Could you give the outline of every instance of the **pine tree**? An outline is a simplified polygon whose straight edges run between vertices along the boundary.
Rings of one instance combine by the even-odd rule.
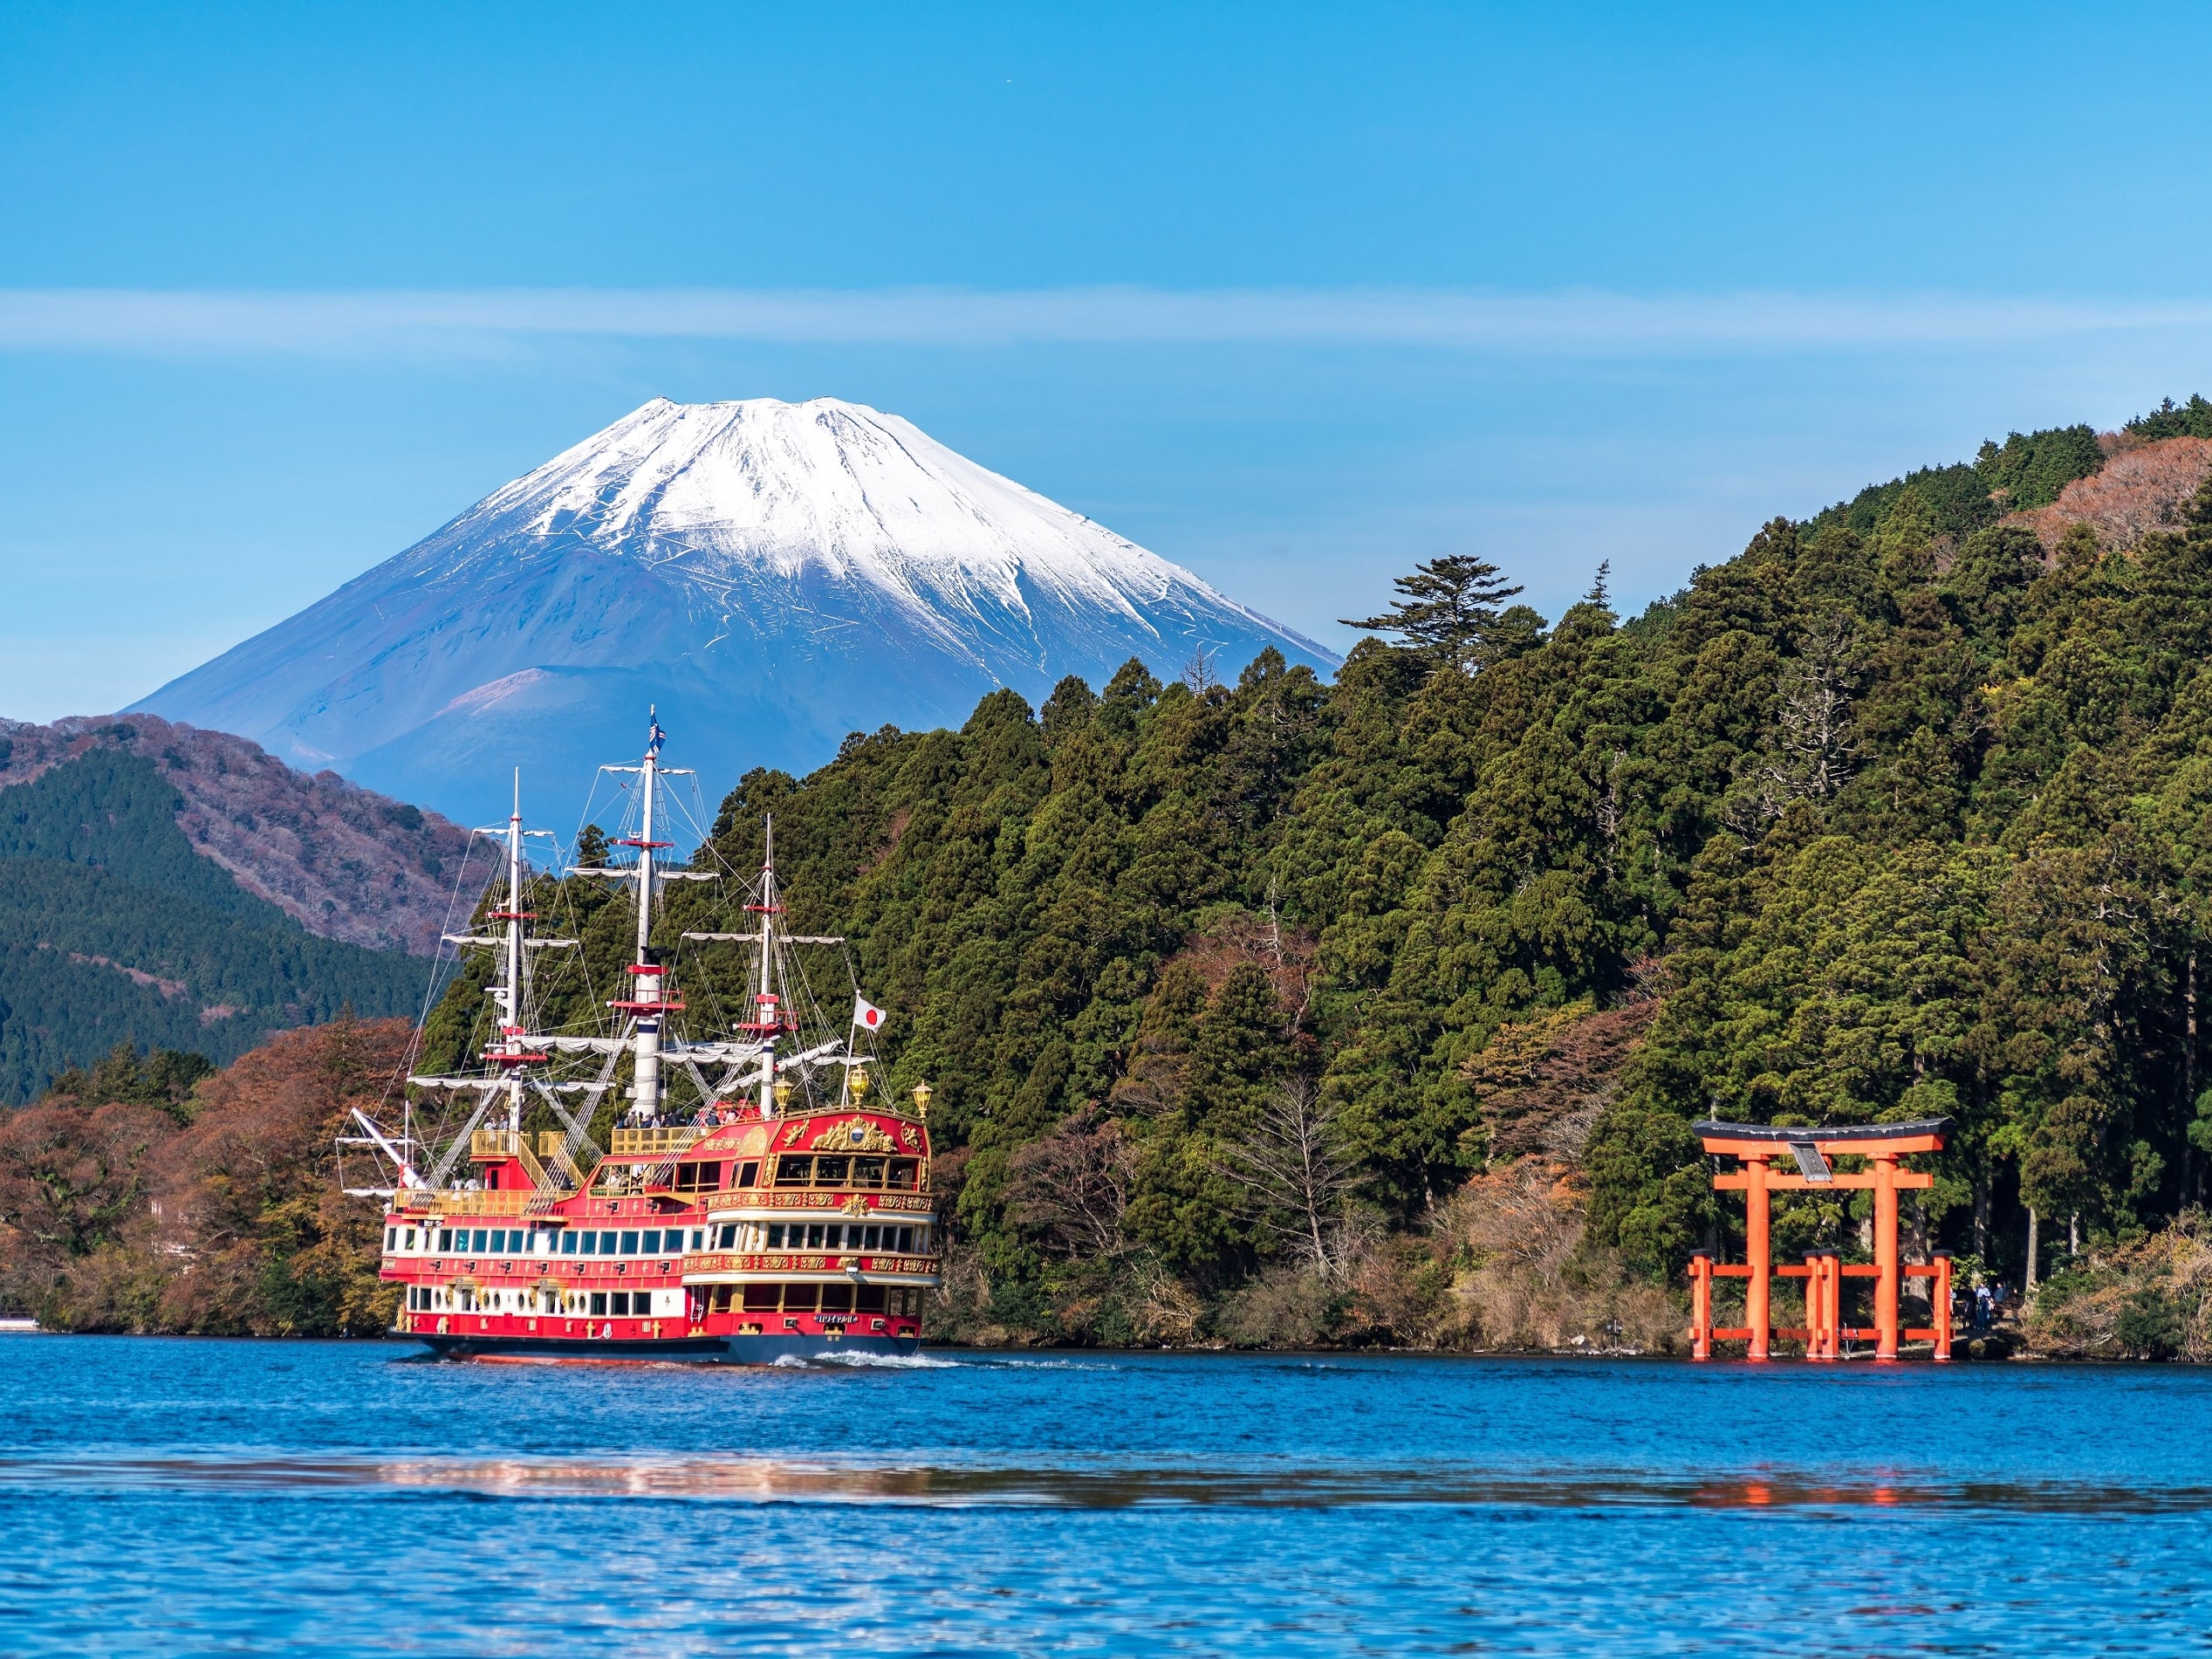
[[[1524,591],[1519,585],[1506,585],[1496,566],[1474,555],[1450,555],[1416,565],[1414,573],[1396,579],[1394,585],[1400,596],[1386,614],[1359,620],[1340,619],[1346,627],[1398,634],[1408,647],[1442,664],[1471,674],[1482,667],[1503,616],[1502,603]]]

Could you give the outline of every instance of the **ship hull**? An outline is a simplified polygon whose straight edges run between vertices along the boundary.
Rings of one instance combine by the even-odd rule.
[[[608,1340],[538,1335],[438,1334],[415,1332],[402,1333],[425,1344],[437,1358],[458,1360],[563,1361],[586,1363],[646,1362],[748,1365],[914,1357],[921,1351],[919,1338],[863,1335],[833,1338],[818,1334],[791,1333]]]

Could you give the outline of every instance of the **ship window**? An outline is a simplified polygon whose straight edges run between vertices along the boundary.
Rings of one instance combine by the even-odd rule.
[[[435,1247],[439,1251],[449,1251],[453,1247],[451,1228],[438,1229],[438,1242]]]
[[[765,1247],[771,1250],[784,1248],[785,1228],[782,1224],[771,1224],[767,1228]]]
[[[787,1312],[811,1312],[815,1309],[818,1287],[812,1284],[790,1284],[784,1286],[783,1311]]]
[[[721,1225],[716,1235],[716,1248],[726,1250],[735,1248],[737,1228],[735,1224]]]
[[[886,1310],[886,1288],[880,1285],[859,1286],[855,1292],[854,1311],[864,1313],[883,1313]]]
[[[610,1256],[616,1253],[617,1233],[613,1231],[603,1231],[599,1233],[599,1253],[603,1256]]]
[[[885,1176],[885,1163],[883,1158],[862,1157],[853,1159],[852,1183],[856,1187],[877,1188],[883,1186]]]
[[[589,1298],[590,1306],[589,1312],[592,1317],[605,1317],[606,1311],[606,1292],[592,1292]]]
[[[888,1166],[887,1185],[894,1189],[912,1190],[915,1185],[916,1161],[909,1159],[894,1159]]]
[[[610,1313],[615,1317],[627,1317],[629,1313],[630,1295],[626,1292],[613,1292],[611,1298]]]
[[[385,1238],[384,1248],[387,1252],[392,1252],[396,1247],[397,1229],[387,1227],[385,1231]]]
[[[901,1227],[896,1230],[897,1239],[895,1249],[900,1253],[911,1253],[914,1248],[914,1229],[911,1227]]]
[[[852,1310],[853,1287],[849,1285],[825,1285],[821,1287],[821,1311],[825,1313],[847,1313]]]
[[[690,1233],[689,1248],[695,1251],[704,1248],[705,1229],[693,1229]]]
[[[489,1248],[491,1253],[505,1253],[507,1250],[507,1234],[504,1229],[494,1229]]]
[[[473,1250],[477,1252],[483,1252],[487,1250],[488,1231],[483,1229],[476,1229],[473,1232]]]
[[[652,1230],[643,1232],[640,1247],[641,1253],[647,1255],[656,1255],[661,1253],[661,1234],[660,1230]]]
[[[881,1229],[876,1226],[869,1226],[865,1229],[861,1248],[872,1251],[877,1250],[880,1246]]]
[[[775,1181],[779,1185],[805,1185],[809,1181],[814,1161],[812,1157],[801,1155],[784,1155],[778,1160]]]
[[[639,1232],[633,1231],[624,1231],[620,1237],[620,1253],[626,1256],[637,1254],[639,1247]]]
[[[405,1240],[405,1248],[411,1252],[417,1248],[417,1229],[408,1227],[406,1231]]]
[[[806,1249],[819,1249],[823,1247],[825,1227],[823,1224],[812,1224],[807,1229],[807,1237]]]
[[[779,1294],[782,1287],[774,1284],[753,1284],[743,1286],[743,1309],[750,1313],[777,1311]]]
[[[575,1255],[578,1250],[578,1235],[572,1231],[565,1231],[561,1236],[559,1249],[562,1254]]]
[[[846,1180],[851,1160],[842,1156],[820,1156],[815,1160],[814,1183],[818,1186],[844,1184]]]
[[[750,1188],[756,1184],[758,1170],[758,1163],[749,1162],[743,1164],[739,1173],[739,1177],[736,1184],[742,1188]]]

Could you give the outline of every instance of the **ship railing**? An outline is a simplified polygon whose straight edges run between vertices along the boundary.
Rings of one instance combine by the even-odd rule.
[[[540,1131],[538,1156],[569,1189],[580,1188],[584,1183],[584,1177],[567,1146],[567,1137],[564,1130],[554,1129]]]
[[[935,1201],[929,1190],[914,1191],[910,1189],[765,1188],[752,1189],[726,1189],[702,1195],[710,1210],[734,1210],[741,1209],[812,1209],[848,1210],[856,1198],[863,1200],[864,1209],[850,1210],[853,1215],[887,1213],[928,1215],[935,1211]]]
[[[562,1195],[523,1190],[446,1189],[406,1189],[394,1196],[394,1212],[497,1217],[519,1217],[542,1210]]]
[[[634,1159],[648,1157],[664,1159],[683,1152],[713,1131],[711,1127],[687,1125],[614,1128],[611,1133],[610,1158]]]
[[[530,1138],[505,1128],[481,1128],[469,1138],[469,1156],[476,1159],[514,1159],[546,1203],[537,1206],[542,1210],[575,1189],[575,1182],[554,1182],[546,1176],[546,1168],[531,1150]],[[562,1147],[562,1132],[548,1129],[537,1141]]]
[[[681,1271],[685,1276],[720,1272],[812,1272],[842,1273],[865,1258],[872,1264],[865,1272],[868,1275],[931,1276],[939,1272],[939,1258],[935,1255],[906,1255],[866,1251],[722,1251],[688,1254],[681,1259]]]

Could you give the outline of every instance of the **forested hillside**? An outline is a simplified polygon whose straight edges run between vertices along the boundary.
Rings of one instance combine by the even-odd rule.
[[[148,757],[101,745],[38,771],[32,781],[0,790],[0,1101],[27,1101],[58,1073],[92,1064],[120,1042],[230,1060],[283,1028],[331,1019],[347,1005],[365,1015],[415,1014],[430,976],[426,959],[316,936],[195,848],[176,820],[185,803]]]
[[[1001,692],[955,732],[854,734],[834,763],[805,780],[756,771],[727,799],[705,860],[756,867],[768,813],[801,928],[851,934],[866,993],[890,1008],[894,1087],[928,1080],[966,1251],[963,1306],[984,1328],[1087,1337],[1216,1330],[1466,1336],[1658,1328],[1673,1316],[1636,1298],[1724,1227],[1688,1125],[1701,1115],[1805,1124],[1948,1115],[1957,1127],[1935,1190],[1909,1217],[1917,1250],[1941,1242],[2018,1282],[2031,1206],[2056,1251],[2154,1227],[2200,1199],[2212,1123],[2196,1002],[2212,862],[2212,498],[2192,403],[2102,442],[2086,427],[2015,436],[1965,466],[1918,472],[1802,523],[1775,519],[1736,557],[1633,618],[1615,614],[1603,579],[1556,621],[1537,616],[1477,559],[1425,566],[1331,686],[1267,655],[1219,684],[1204,666],[1167,685],[1133,663],[1100,689],[1065,681],[1039,710]],[[2063,516],[2115,456],[2140,463],[2124,538]],[[620,958],[623,903],[599,891],[568,895],[605,981]],[[1812,1201],[1785,1215],[1780,1246],[1856,1241],[1858,1217]],[[728,901],[702,888],[672,895],[668,940]],[[451,1048],[478,988],[462,984],[433,1037]]]
[[[193,851],[226,871],[237,885],[288,914],[313,934],[376,949],[435,956],[458,883],[467,878],[468,830],[418,807],[364,790],[327,771],[312,775],[294,770],[248,739],[137,714],[62,720],[45,726],[0,719],[0,791],[34,782],[52,769],[95,752],[136,755],[147,761],[177,795],[175,823]],[[481,875],[461,896],[474,899]]]
[[[1331,685],[1265,655],[1221,684],[1203,662],[1168,684],[1132,663],[1100,689],[1066,681],[1038,710],[997,693],[957,731],[860,733],[807,779],[757,771],[729,794],[697,863],[731,880],[670,888],[663,935],[697,1028],[716,1024],[719,963],[680,932],[734,922],[770,815],[798,929],[849,935],[860,984],[888,1010],[889,1087],[928,1081],[954,1251],[936,1334],[1020,1340],[1656,1347],[1674,1339],[1687,1250],[1730,1238],[1688,1126],[1701,1115],[1802,1124],[1948,1115],[1956,1128],[1934,1190],[1908,1208],[1909,1249],[1953,1248],[1966,1269],[2021,1281],[2032,1210],[2048,1282],[2029,1333],[2051,1351],[2212,1354],[2212,1255],[2198,1218],[2212,1136],[2200,961],[2212,895],[2212,452],[2194,401],[2085,446],[2078,428],[2013,438],[1969,467],[1916,473],[1799,524],[1779,518],[1668,600],[1620,617],[1603,579],[1556,620],[1516,603],[1508,579],[1470,556],[1422,566]],[[367,1316],[366,1233],[306,1206],[327,1148],[298,1140],[281,1182],[186,1251],[229,1251],[241,1314],[160,1254],[155,1189],[229,1193],[266,1076],[320,1074],[293,1038],[184,1096],[189,1064],[123,1055],[16,1122],[17,1163],[73,1172],[41,1201],[79,1217],[43,1243],[13,1219],[11,1294],[80,1324],[333,1329]],[[553,1021],[592,1030],[629,945],[628,901],[602,883],[543,879],[529,906],[586,944],[544,970]],[[1825,1196],[1783,1204],[1777,1247],[1863,1250],[1863,1217]],[[462,1063],[483,1004],[478,962],[433,1011],[424,1064]],[[375,1076],[349,1059],[343,1085],[277,1135],[316,1136]],[[121,1198],[99,1184],[125,1168],[151,1172]],[[312,1313],[284,1313],[298,1282],[316,1285]]]

